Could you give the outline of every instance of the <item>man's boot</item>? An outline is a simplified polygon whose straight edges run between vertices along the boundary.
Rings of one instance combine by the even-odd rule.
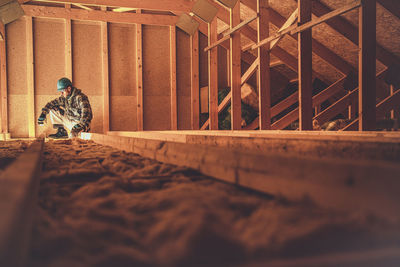
[[[58,128],[57,132],[55,134],[51,134],[50,133],[49,138],[56,139],[66,138],[68,137],[68,133],[67,132],[64,128],[63,126],[59,126],[56,128]]]

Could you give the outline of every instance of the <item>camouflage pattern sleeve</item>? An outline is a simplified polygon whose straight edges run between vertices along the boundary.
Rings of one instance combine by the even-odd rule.
[[[90,124],[92,117],[92,112],[90,104],[88,99],[86,95],[81,95],[78,99],[79,106],[81,110],[81,114],[80,123],[76,125],[74,125],[78,127],[73,127],[78,129],[81,131],[87,131],[90,125]]]
[[[65,106],[65,98],[63,97],[59,97],[47,103],[43,109],[42,107],[42,112],[46,114],[48,114],[51,109],[58,110],[61,106],[64,110]]]

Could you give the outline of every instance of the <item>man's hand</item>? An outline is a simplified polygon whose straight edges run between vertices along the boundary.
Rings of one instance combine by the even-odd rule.
[[[42,112],[38,119],[38,123],[39,125],[43,125],[46,118],[46,114],[43,112]]]

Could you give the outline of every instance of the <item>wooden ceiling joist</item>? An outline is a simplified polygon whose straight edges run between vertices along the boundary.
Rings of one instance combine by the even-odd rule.
[[[98,21],[110,22],[115,23],[133,23],[137,24],[158,25],[163,25],[174,26],[177,21],[177,17],[169,15],[150,14],[128,13],[119,13],[107,11],[88,10],[72,9],[68,9],[56,7],[35,6],[31,5],[21,5],[26,15],[34,17],[59,18],[70,19],[75,20]]]
[[[193,2],[182,0],[148,0],[146,1],[140,0],[82,0],[32,0],[32,2],[38,2],[72,4],[77,4],[89,6],[98,6],[121,7],[132,8],[146,10],[154,10],[175,11],[188,12],[191,8],[193,6]]]

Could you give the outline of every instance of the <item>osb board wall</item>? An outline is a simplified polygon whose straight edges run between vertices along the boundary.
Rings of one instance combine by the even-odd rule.
[[[72,26],[72,51],[73,73],[73,81],[74,85],[88,95],[94,116],[92,121],[91,128],[92,132],[102,132],[103,128],[103,118],[102,114],[103,110],[103,98],[102,75],[101,42],[101,27],[99,23],[90,23],[73,21]]]
[[[110,23],[108,32],[109,36],[109,65],[110,87],[110,130],[119,131],[133,131],[137,130],[137,117],[136,78],[136,25],[120,24],[114,24]]]
[[[57,91],[56,84],[57,80],[65,74],[64,38],[65,34],[65,25],[63,20],[55,19],[48,20],[35,18],[33,20],[33,33],[39,33],[34,35],[33,45],[34,49],[34,74],[35,96],[35,118],[37,118],[41,112],[41,109],[50,101],[56,98],[60,95]],[[49,133],[55,131],[50,127],[40,127],[36,124],[36,132],[38,136],[44,132]]]
[[[143,109],[144,107],[143,116],[143,124],[144,130],[169,130],[171,125],[170,106],[170,53],[170,33],[169,27],[163,26],[156,26],[144,25],[142,30],[143,38]]]
[[[8,106],[9,126],[9,130],[13,137],[24,137],[28,136],[28,123],[27,112],[25,112],[27,105],[27,98],[26,59],[25,18],[20,19],[7,25],[6,29],[7,43],[6,47],[7,59],[7,65],[8,69],[7,73],[8,85]]]
[[[191,40],[189,36],[185,33],[179,29],[177,29],[177,75],[178,113],[178,130],[190,130],[191,128],[191,84],[191,48],[190,44]]]
[[[110,124],[111,130],[133,131],[137,129],[136,98],[136,25],[114,24],[108,23],[110,107]],[[143,26],[143,58],[144,130],[170,130],[170,72],[169,27],[153,26]],[[92,132],[103,132],[103,98],[101,44],[101,25],[97,22],[72,21],[72,58],[73,80],[74,85],[88,95],[94,114],[91,128]],[[48,102],[59,96],[56,87],[56,83],[59,78],[65,75],[65,21],[61,19],[49,19],[33,18],[34,74],[35,96],[35,118],[39,116],[42,107]],[[25,17],[7,25],[7,47],[9,114],[9,124],[11,137],[28,137],[28,120],[26,112],[20,112],[27,109],[27,88],[26,57],[27,45],[26,40]],[[177,37],[177,84],[178,106],[178,129],[190,129],[190,40],[189,36],[178,30]],[[37,134],[54,132],[49,122],[48,127],[36,127]]]

